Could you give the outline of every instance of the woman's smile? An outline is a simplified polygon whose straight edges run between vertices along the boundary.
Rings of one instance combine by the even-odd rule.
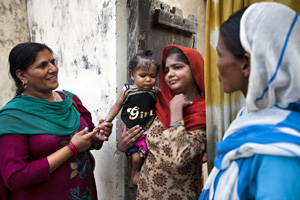
[[[167,82],[171,85],[172,85],[176,84],[178,81],[178,79],[172,79]]]

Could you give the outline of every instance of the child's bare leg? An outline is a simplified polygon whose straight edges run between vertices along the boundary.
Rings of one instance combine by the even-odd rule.
[[[142,166],[142,164],[143,158],[141,158],[138,152],[135,152],[131,154],[132,160],[132,166],[131,179],[133,184],[137,185],[137,184],[139,180],[140,170]]]

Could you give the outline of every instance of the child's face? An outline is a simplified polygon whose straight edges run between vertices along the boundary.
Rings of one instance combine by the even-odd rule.
[[[131,73],[131,79],[134,81],[137,88],[141,89],[145,91],[151,90],[153,86],[154,86],[156,82],[157,72],[157,68],[153,63],[149,68],[143,67],[140,68]]]

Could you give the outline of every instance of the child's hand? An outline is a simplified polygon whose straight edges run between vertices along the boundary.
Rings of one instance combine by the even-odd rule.
[[[108,138],[104,135],[99,132],[94,136],[94,140],[98,142],[108,141]]]
[[[97,131],[97,133],[94,137],[95,140],[97,141],[101,140],[99,141],[108,141],[109,136],[111,135],[112,129],[113,124],[111,122],[105,121],[102,119],[100,119],[98,126],[97,126],[93,129]]]
[[[102,142],[107,140],[107,137],[104,135],[100,133],[100,129],[97,125],[93,130],[93,132],[97,132],[96,133],[93,138],[94,141],[98,142]]]

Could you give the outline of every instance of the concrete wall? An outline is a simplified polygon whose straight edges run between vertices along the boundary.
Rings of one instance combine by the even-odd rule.
[[[23,0],[1,0],[0,5],[0,66],[0,108],[4,106],[8,100],[10,100],[14,95],[15,91],[15,87],[12,78],[8,76],[9,72],[8,56],[11,49],[17,44],[21,42],[29,42],[29,35],[27,23],[26,10],[26,2]]]

